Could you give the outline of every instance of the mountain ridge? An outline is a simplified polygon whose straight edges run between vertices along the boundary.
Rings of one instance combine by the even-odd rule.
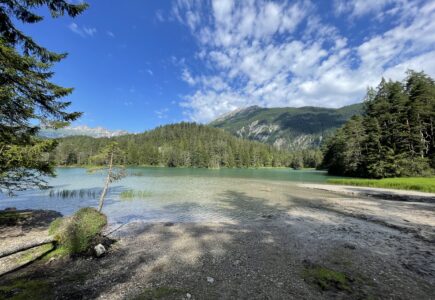
[[[362,114],[363,103],[358,103],[336,109],[330,108],[307,106],[297,108],[293,107],[264,108],[255,105],[233,111],[216,119],[208,124],[210,126],[223,129],[239,137],[262,142],[273,145],[279,149],[292,150],[298,150],[310,148],[318,148],[324,139],[342,125],[354,115]]]
[[[39,136],[47,138],[60,138],[72,136],[88,136],[96,138],[105,137],[113,137],[131,134],[127,131],[123,130],[110,130],[106,128],[100,127],[91,127],[84,125],[80,126],[68,126],[64,128],[57,129],[47,128],[41,128],[40,133],[39,131]]]

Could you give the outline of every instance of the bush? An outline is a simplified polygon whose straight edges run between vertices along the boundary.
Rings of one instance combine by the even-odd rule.
[[[97,211],[96,209],[87,207],[79,210],[72,216],[70,217],[59,218],[52,222],[49,229],[49,234],[53,235],[56,240],[59,244],[61,248],[65,249],[64,253],[73,254],[78,254],[83,253],[90,249],[93,241],[97,238],[101,231],[107,223],[107,219],[105,215]]]

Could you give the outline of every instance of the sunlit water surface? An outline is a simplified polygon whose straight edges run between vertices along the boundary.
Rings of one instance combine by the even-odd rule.
[[[219,170],[197,169],[153,168],[129,168],[127,172],[128,176],[113,184],[110,189],[105,202],[103,211],[108,215],[110,223],[125,223],[138,220],[146,222],[175,222],[230,221],[243,214],[243,211],[236,212],[228,210],[228,200],[237,201],[244,195],[255,195],[265,193],[271,194],[276,198],[276,193],[291,193],[292,188],[297,189],[294,183],[303,182],[325,182],[329,177],[324,172],[311,170],[271,169],[223,169]],[[81,168],[58,168],[56,177],[49,180],[51,190],[33,190],[18,193],[15,197],[8,197],[0,194],[0,210],[10,206],[19,209],[48,209],[58,211],[65,215],[69,215],[81,207],[90,206],[96,207],[98,203],[98,197],[104,182],[104,173],[90,173]],[[144,191],[146,195],[141,198],[122,199],[121,193],[128,190]],[[65,190],[70,191],[76,191],[76,195],[72,197],[57,195]]]

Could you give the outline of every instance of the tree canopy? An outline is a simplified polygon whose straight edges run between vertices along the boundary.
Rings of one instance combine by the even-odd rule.
[[[87,8],[87,4],[71,4],[62,0],[1,0],[0,5],[0,190],[10,192],[36,186],[42,187],[45,183],[42,176],[53,174],[53,166],[48,159],[48,154],[56,145],[55,141],[38,139],[37,133],[41,124],[51,127],[63,126],[79,117],[80,113],[66,111],[71,102],[61,100],[72,92],[73,88],[67,88],[54,84],[51,80],[54,74],[51,70],[54,64],[66,57],[66,53],[58,53],[52,52],[40,45],[16,27],[14,22],[33,23],[42,21],[43,17],[33,12],[36,8],[46,6],[51,13],[52,17],[58,17],[64,15],[75,17]]]
[[[382,80],[377,89],[369,89],[364,105],[364,113],[362,117],[353,117],[328,140],[324,148],[324,155],[323,166],[328,168],[330,174],[375,178],[429,175],[435,173],[435,85],[434,80],[424,73],[410,70],[404,82]]]
[[[123,154],[116,157],[115,164],[178,167],[218,168],[223,167],[269,167],[310,166],[314,167],[321,162],[321,151],[307,150],[300,152],[281,151],[269,145],[237,138],[225,131],[207,126],[193,123],[180,123],[176,124],[163,126],[141,134],[128,135],[112,138],[94,138],[83,136],[68,137],[59,140],[59,146],[51,153],[57,165],[106,165],[105,161],[95,154],[101,153],[102,149],[115,140]]]

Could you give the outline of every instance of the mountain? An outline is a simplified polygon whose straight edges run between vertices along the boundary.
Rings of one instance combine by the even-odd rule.
[[[239,137],[254,140],[273,145],[280,149],[296,150],[319,147],[323,139],[345,123],[351,117],[362,113],[362,102],[336,109],[316,107],[284,108],[264,108],[257,106],[253,106],[236,110],[220,117],[209,124],[210,126],[223,129]]]
[[[97,127],[93,128],[86,126],[69,126],[61,129],[42,128],[39,133],[40,137],[53,138],[58,138],[72,136],[88,136],[97,138],[100,137],[112,137],[124,135],[129,134],[129,132],[122,130],[118,130],[112,131],[102,127]]]

